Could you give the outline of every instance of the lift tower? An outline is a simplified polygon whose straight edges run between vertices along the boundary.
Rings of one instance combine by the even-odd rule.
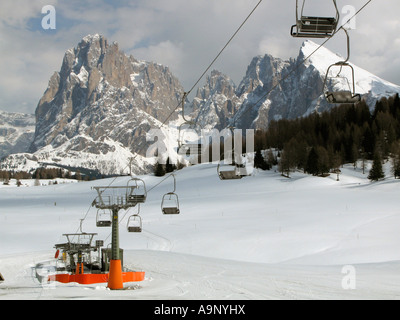
[[[123,209],[126,210],[146,201],[147,193],[143,179],[132,178],[127,185],[122,187],[116,186],[98,187],[94,187],[98,194],[92,205],[98,209],[109,210],[112,212],[112,232],[111,255],[108,284],[108,288],[115,290],[123,289],[123,275],[119,244],[119,211]]]

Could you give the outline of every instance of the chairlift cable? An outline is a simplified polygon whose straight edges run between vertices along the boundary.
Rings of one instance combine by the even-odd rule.
[[[260,0],[254,8],[242,23],[236,31],[228,41],[222,49],[210,64],[203,73],[200,77],[188,92],[189,95],[193,90],[216,61],[222,54],[236,36],[243,27],[247,22],[259,6],[263,0]]]

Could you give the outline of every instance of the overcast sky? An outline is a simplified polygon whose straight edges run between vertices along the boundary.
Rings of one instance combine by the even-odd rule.
[[[60,69],[65,51],[76,46],[85,35],[98,33],[104,35],[110,42],[117,41],[122,50],[138,59],[167,65],[188,91],[254,7],[260,0],[118,0],[0,0],[0,110],[13,112],[34,113],[38,102],[46,89],[51,75]],[[290,26],[295,23],[295,0],[263,0],[251,18],[212,68],[230,76],[235,83],[239,84],[254,56],[268,53],[284,59],[296,58],[303,40],[290,37]],[[352,62],[361,67],[389,81],[400,85],[400,0],[373,0],[357,18],[355,28],[351,32]],[[334,14],[332,0],[308,0],[305,14],[329,16]],[[41,13],[44,5],[52,5],[56,10],[56,30],[46,30],[42,29],[42,19],[47,15]],[[341,32],[326,44],[327,48],[342,55],[346,54],[345,39]],[[341,11],[350,5],[358,11],[368,0],[336,0]],[[351,11],[344,10],[342,16],[348,15]],[[314,40],[320,44],[324,40]]]

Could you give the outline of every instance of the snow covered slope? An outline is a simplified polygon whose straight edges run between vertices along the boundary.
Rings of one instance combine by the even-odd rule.
[[[177,192],[180,198],[181,212],[179,216],[163,216],[160,209],[161,196],[173,189],[173,180],[144,176],[149,191],[148,200],[141,208],[144,232],[140,234],[129,234],[126,230],[127,217],[135,211],[121,211],[120,244],[124,251],[125,265],[133,269],[146,271],[146,281],[127,285],[131,290],[116,292],[106,290],[106,285],[85,286],[53,284],[43,287],[31,277],[31,268],[38,262],[51,260],[54,254],[53,244],[64,241],[62,234],[79,230],[79,219],[84,218],[83,232],[99,232],[98,238],[110,242],[110,230],[95,228],[96,210],[89,205],[96,196],[92,186],[126,185],[128,178],[109,179],[87,182],[36,187],[2,187],[0,194],[1,209],[0,214],[0,271],[6,280],[0,287],[0,299],[76,299],[226,299],[399,299],[398,288],[400,281],[400,245],[398,198],[399,181],[389,177],[379,183],[370,183],[365,175],[349,166],[344,168],[339,183],[335,176],[320,178],[294,173],[292,179],[287,179],[274,172],[254,172],[253,176],[234,181],[222,181],[217,178],[216,165],[209,164],[190,167],[177,172]],[[356,290],[346,290],[342,285],[349,264],[355,269]]]

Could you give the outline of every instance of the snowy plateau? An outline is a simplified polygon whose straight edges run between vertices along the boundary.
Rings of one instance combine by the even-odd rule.
[[[55,244],[64,241],[63,233],[73,233],[79,230],[80,219],[86,218],[82,225],[83,232],[98,232],[96,239],[105,240],[105,246],[110,240],[110,229],[96,228],[96,209],[90,206],[95,196],[94,186],[126,186],[128,177],[76,183],[60,182],[56,185],[29,186],[30,181],[24,181],[25,187],[1,186],[0,237],[0,272],[5,280],[0,286],[0,300],[22,299],[27,300],[172,300],[224,300],[225,305],[234,300],[332,300],[375,299],[396,300],[400,298],[400,241],[399,180],[391,179],[389,163],[386,163],[386,180],[371,183],[361,171],[350,166],[344,166],[338,182],[335,174],[323,179],[297,172],[289,180],[274,171],[254,171],[251,176],[236,181],[222,181],[217,177],[217,164],[204,164],[190,167],[176,172],[177,185],[181,214],[176,216],[163,216],[160,207],[162,195],[172,190],[172,180],[149,176],[142,176],[149,190],[147,202],[141,207],[143,233],[129,234],[126,229],[127,217],[134,212],[120,212],[120,245],[124,250],[124,265],[132,270],[146,271],[145,281],[138,283],[125,283],[125,290],[107,290],[107,284],[88,285],[51,283],[39,283],[34,276],[34,267],[39,264],[54,264]]]

